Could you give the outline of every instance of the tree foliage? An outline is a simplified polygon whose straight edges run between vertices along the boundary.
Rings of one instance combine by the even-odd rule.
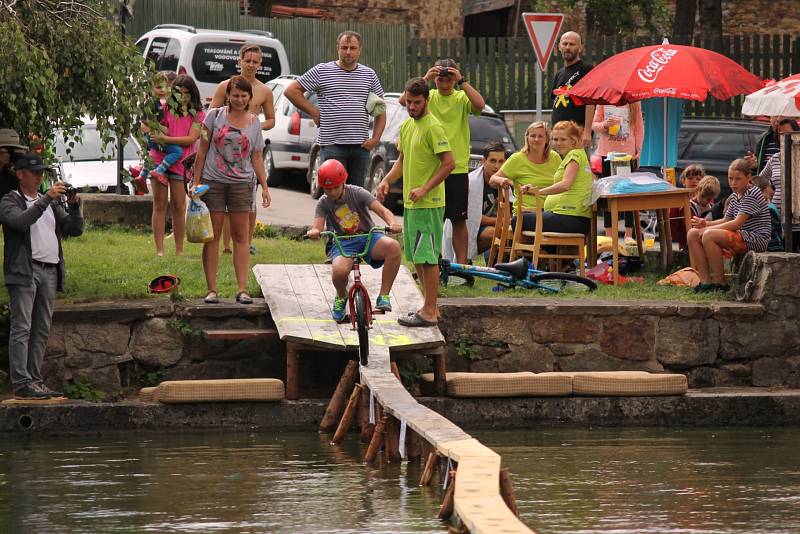
[[[569,10],[583,10],[585,14],[587,33],[593,35],[613,36],[654,35],[659,42],[661,37],[668,35],[667,31],[671,22],[666,0],[557,0],[558,7],[564,11]],[[534,11],[545,8],[544,2],[534,1],[532,7]],[[547,2],[549,8],[552,9],[551,2]]]
[[[56,129],[74,131],[81,123],[81,115],[93,116],[105,141],[111,140],[114,129],[125,136],[137,126],[148,87],[148,69],[139,51],[128,38],[123,36],[116,22],[120,7],[118,2],[111,0],[60,1],[56,0],[0,0],[0,64],[4,65],[4,74],[0,79],[0,127],[15,128],[23,137],[35,135],[48,139]]]

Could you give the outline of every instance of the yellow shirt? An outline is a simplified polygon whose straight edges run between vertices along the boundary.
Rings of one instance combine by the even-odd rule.
[[[437,154],[452,151],[443,127],[433,115],[429,113],[420,119],[414,119],[410,117],[402,123],[399,133],[399,148],[403,155],[403,189],[404,205],[405,209],[426,208],[435,208],[445,206],[445,187],[443,181],[422,198],[412,203],[409,197],[411,190],[423,186],[436,172],[439,168],[441,163]]]
[[[548,196],[543,207],[545,211],[549,211],[557,214],[577,216],[591,218],[592,174],[586,152],[582,147],[570,151],[564,158],[557,170],[555,177],[555,184],[563,179],[566,167],[570,162],[575,161],[578,165],[578,172],[570,190],[561,193]]]
[[[535,164],[530,161],[525,153],[521,152],[514,153],[501,167],[501,171],[511,180],[517,185],[533,185],[541,189],[549,186],[555,183],[554,176],[561,162],[561,158],[556,152],[551,150],[549,153],[547,161],[540,164]],[[535,208],[535,197],[531,195],[524,195],[522,201],[524,208]],[[516,214],[516,204],[513,212]],[[543,201],[547,198],[543,196]]]

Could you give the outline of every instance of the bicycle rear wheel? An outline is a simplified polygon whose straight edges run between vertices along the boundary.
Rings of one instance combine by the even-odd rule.
[[[362,366],[368,365],[369,347],[369,339],[367,319],[367,304],[365,296],[362,291],[355,291],[353,296],[354,302],[354,310],[359,342],[359,357]]]
[[[531,277],[531,282],[540,286],[560,292],[564,290],[585,292],[588,291],[594,291],[597,287],[596,283],[592,280],[578,275],[567,273],[542,273]]]

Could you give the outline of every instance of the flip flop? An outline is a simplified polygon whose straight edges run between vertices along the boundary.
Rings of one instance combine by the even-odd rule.
[[[204,303],[209,304],[215,304],[219,303],[219,300],[216,291],[209,291],[207,295],[204,299]]]
[[[439,322],[433,321],[429,321],[420,316],[418,312],[417,312],[405,317],[399,317],[397,320],[400,325],[408,327],[426,327],[437,326]]]
[[[252,304],[253,300],[246,291],[241,291],[237,294],[236,298],[236,302],[240,304]]]

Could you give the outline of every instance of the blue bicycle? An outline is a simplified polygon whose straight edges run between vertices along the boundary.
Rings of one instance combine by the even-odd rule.
[[[497,263],[494,268],[488,267],[455,263],[445,259],[440,259],[440,281],[442,286],[447,286],[450,277],[454,276],[463,279],[468,287],[473,286],[475,277],[484,278],[498,282],[495,290],[500,290],[521,287],[527,289],[536,289],[546,293],[557,293],[567,290],[583,292],[596,290],[597,285],[593,280],[577,275],[569,273],[539,271],[534,268],[527,258],[523,257],[510,263]]]

